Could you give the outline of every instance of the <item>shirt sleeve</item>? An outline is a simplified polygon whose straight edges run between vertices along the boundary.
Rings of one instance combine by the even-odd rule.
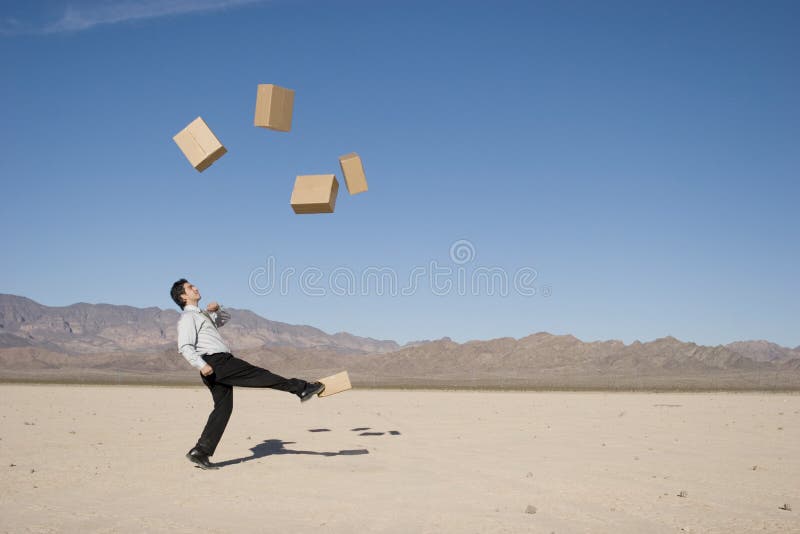
[[[217,327],[221,327],[229,321],[231,316],[226,310],[220,307],[217,312],[211,314],[212,319]]]
[[[178,323],[178,350],[189,363],[189,364],[198,369],[202,369],[206,364],[196,347],[197,343],[197,332],[195,325],[194,318],[189,314],[183,314]]]

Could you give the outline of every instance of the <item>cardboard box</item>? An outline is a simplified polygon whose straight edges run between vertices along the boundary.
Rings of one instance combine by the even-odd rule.
[[[368,189],[362,161],[356,153],[350,153],[339,158],[340,165],[348,192],[352,195],[367,191]]]
[[[287,132],[291,130],[292,117],[293,113],[294,90],[283,88],[273,84],[259,84],[257,90],[257,94],[255,111],[254,126]]]
[[[194,168],[200,172],[206,169],[228,151],[219,141],[202,118],[198,117],[177,134],[173,138],[173,139]]]
[[[307,175],[297,176],[292,194],[290,203],[295,213],[299,214],[322,213],[333,213],[338,192],[338,182],[334,174],[328,174],[326,175]]]
[[[344,371],[337,374],[317,380],[325,385],[324,390],[317,395],[320,397],[324,397],[345,391],[352,388],[347,371]]]

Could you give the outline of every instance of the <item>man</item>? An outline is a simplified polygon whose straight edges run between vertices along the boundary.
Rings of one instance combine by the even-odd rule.
[[[177,325],[179,351],[189,363],[200,371],[202,381],[210,390],[214,403],[214,408],[196,445],[186,455],[188,459],[203,469],[216,469],[209,459],[214,453],[232,413],[232,386],[271,388],[296,394],[302,403],[324,390],[324,385],[318,382],[308,382],[295,378],[288,379],[234,357],[217,330],[229,321],[230,315],[215,302],[209,303],[204,312],[198,306],[201,296],[198,288],[182,278],[174,283],[171,289],[171,297],[183,311]]]

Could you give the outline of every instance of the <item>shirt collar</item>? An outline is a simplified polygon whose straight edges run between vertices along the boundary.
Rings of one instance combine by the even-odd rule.
[[[184,307],[184,311],[190,311],[197,312],[201,312],[200,308],[198,306],[192,305],[185,305]]]

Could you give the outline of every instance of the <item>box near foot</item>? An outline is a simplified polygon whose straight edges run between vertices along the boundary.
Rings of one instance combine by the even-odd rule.
[[[319,379],[319,382],[323,383],[325,386],[324,390],[319,395],[319,397],[324,397],[345,391],[352,388],[347,371],[344,371],[325,378]]]

